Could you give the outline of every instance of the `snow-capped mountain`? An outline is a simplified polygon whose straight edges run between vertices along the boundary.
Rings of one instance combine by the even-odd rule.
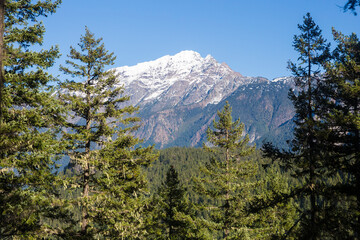
[[[233,108],[234,118],[240,117],[244,123],[252,141],[257,142],[270,134],[277,135],[276,130],[288,122],[294,116],[291,104],[287,98],[287,94],[292,82],[291,78],[287,77],[271,80],[260,77],[246,77],[234,71],[225,63],[218,63],[210,54],[204,58],[198,53],[193,51],[183,51],[173,56],[165,56],[155,60],[138,64],[134,66],[122,66],[114,69],[118,75],[119,85],[124,85],[125,89],[124,94],[130,96],[129,104],[140,106],[140,117],[142,117],[142,124],[140,128],[135,134],[149,144],[155,144],[159,147],[178,145],[198,146],[205,140],[207,127],[211,125],[212,121],[225,102],[229,101]]]
[[[150,103],[159,102],[164,102],[169,106],[198,104],[203,107],[209,104],[216,104],[233,92],[239,86],[253,81],[255,79],[244,77],[238,73],[233,71],[229,66],[224,63],[218,63],[213,57],[209,55],[204,58],[198,53],[193,51],[183,51],[173,56],[165,56],[153,61],[141,63],[134,66],[128,66],[120,67],[115,69],[121,84],[124,84],[127,94],[131,96],[131,104],[136,105],[140,104],[143,106]]]

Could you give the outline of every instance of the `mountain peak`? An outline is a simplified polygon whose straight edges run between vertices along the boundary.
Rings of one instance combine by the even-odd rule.
[[[131,104],[136,105],[140,103],[143,104],[153,103],[157,101],[173,106],[180,104],[188,106],[190,105],[199,104],[204,106],[217,103],[230,94],[240,85],[250,82],[250,80],[233,71],[230,67],[225,64],[221,64],[214,59],[211,55],[207,55],[204,59],[197,51],[186,50],[171,56],[167,55],[152,61],[140,63],[134,66],[127,66],[116,68],[115,70],[118,76],[119,84],[125,86],[125,89],[129,89],[126,93],[132,96]]]
[[[197,60],[202,58],[200,54],[197,52],[190,50],[185,50],[183,51],[182,51],[178,53],[171,57],[175,59],[188,60]]]
[[[175,61],[192,62],[202,62],[200,63],[209,62],[217,62],[209,53],[205,58],[201,57],[200,53],[190,50],[185,50],[178,53],[173,56],[168,56],[171,60]]]
[[[273,100],[287,99],[287,90],[289,86],[281,83],[287,78],[279,78],[272,81],[259,77],[246,77],[234,71],[225,63],[219,63],[210,54],[203,58],[198,52],[188,50],[172,55],[167,55],[152,61],[145,62],[132,66],[119,67],[115,69],[119,85],[124,85],[124,95],[130,96],[129,102],[120,104],[119,107],[131,105],[136,106],[141,106],[139,113],[143,119],[143,123],[135,135],[148,143],[155,143],[162,147],[186,142],[186,144],[195,146],[205,140],[206,130],[215,116],[217,111],[223,104],[225,100],[236,106],[234,114],[244,114],[242,119],[249,120],[246,124],[251,141],[260,141],[261,137],[269,134],[264,129],[276,129],[289,121],[293,116],[293,112],[287,108],[287,102],[281,100],[280,104],[284,102],[283,107],[279,107],[279,102],[272,104]],[[258,121],[262,121],[259,117],[258,110],[264,113],[264,128],[259,128]]]
[[[209,55],[205,58],[201,57],[201,55],[197,52],[189,50],[185,50],[178,53],[174,55],[167,55],[152,61],[145,62],[132,66],[126,66],[115,68],[116,71],[119,75],[122,82],[125,86],[129,84],[134,81],[142,81],[144,85],[153,85],[154,81],[164,80],[170,77],[175,75],[179,77],[184,78],[190,74],[196,72],[200,72],[211,64],[219,64],[213,57]]]

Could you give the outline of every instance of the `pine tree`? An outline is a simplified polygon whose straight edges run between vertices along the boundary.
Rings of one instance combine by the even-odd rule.
[[[290,62],[289,66],[296,78],[296,86],[300,89],[297,95],[291,92],[290,96],[296,110],[295,122],[296,126],[294,134],[295,137],[291,146],[292,150],[295,154],[297,165],[297,177],[305,177],[308,179],[304,186],[310,190],[310,194],[309,226],[303,227],[308,229],[306,235],[310,239],[315,239],[319,231],[316,225],[319,225],[318,212],[319,193],[320,187],[318,184],[324,173],[324,167],[322,162],[321,147],[318,146],[317,135],[318,121],[316,117],[318,114],[320,90],[319,86],[322,79],[320,72],[321,67],[329,55],[329,46],[323,38],[320,30],[311,17],[308,12],[304,19],[304,24],[298,26],[301,32],[300,36],[294,36],[294,47],[299,53],[300,66]]]
[[[351,11],[355,14],[353,15],[357,15],[356,10],[355,12],[356,7],[359,7],[360,5],[360,1],[358,0],[348,0],[346,4],[344,6],[344,11],[352,10]]]
[[[323,78],[320,71],[323,65],[329,56],[329,45],[322,36],[320,28],[315,23],[309,13],[305,15],[303,25],[297,25],[302,34],[295,35],[293,45],[295,50],[299,53],[299,65],[289,61],[289,68],[293,73],[295,77],[295,81],[298,91],[290,91],[289,97],[292,101],[296,111],[295,120],[294,138],[290,143],[290,151],[288,152],[277,149],[270,145],[265,145],[264,148],[267,155],[275,158],[279,157],[284,166],[294,172],[294,178],[303,179],[304,183],[298,189],[294,189],[294,194],[304,201],[308,198],[310,203],[309,209],[305,209],[302,215],[302,237],[305,239],[319,239],[321,236],[321,226],[319,212],[321,207],[319,204],[322,200],[323,181],[326,173],[326,167],[323,161],[323,152],[320,140],[321,125],[319,120],[321,96],[322,96],[320,85]]]
[[[166,178],[162,185],[158,190],[152,203],[155,204],[154,215],[155,222],[151,230],[153,239],[206,239],[206,238],[200,226],[202,220],[196,217],[197,213],[193,204],[188,199],[186,195],[186,190],[179,180],[177,171],[171,164],[166,174]]]
[[[327,137],[324,146],[330,156],[326,163],[336,174],[338,171],[344,176],[342,181],[338,181],[335,189],[334,198],[343,205],[347,205],[348,209],[343,209],[335,219],[341,226],[345,225],[342,231],[344,239],[347,233],[349,238],[354,238],[358,239],[360,236],[360,218],[359,214],[360,210],[360,77],[360,42],[356,34],[345,36],[333,29],[334,40],[338,43],[333,55],[334,61],[326,65],[326,81],[323,87],[324,96],[328,100],[324,106],[326,110],[322,116],[326,131],[323,132]]]
[[[252,201],[248,203],[249,207],[248,211],[254,214],[254,220],[251,227],[255,230],[252,239],[297,239],[295,232],[298,228],[296,221],[298,217],[296,209],[297,209],[297,205],[293,199],[286,201],[279,201],[278,196],[285,196],[292,193],[290,191],[291,188],[287,176],[284,176],[284,172],[280,170],[277,165],[273,165],[259,170],[263,171],[257,174],[257,185],[253,192]],[[289,231],[292,227],[295,231]]]
[[[88,239],[99,235],[108,237],[137,238],[140,234],[144,223],[140,214],[143,208],[142,196],[146,188],[146,182],[141,170],[141,166],[146,166],[156,157],[152,152],[152,147],[144,148],[137,146],[140,141],[129,134],[138,127],[135,123],[140,119],[129,116],[138,109],[130,105],[120,109],[119,105],[129,100],[129,96],[121,96],[123,88],[117,81],[113,70],[106,71],[105,67],[113,64],[115,57],[105,49],[102,39],[96,39],[92,33],[86,28],[85,35],[81,37],[79,45],[80,52],[71,46],[69,58],[66,62],[71,68],[60,66],[63,72],[83,80],[82,82],[70,81],[63,82],[59,98],[69,106],[71,118],[67,123],[64,137],[69,143],[69,155],[72,163],[75,167],[75,178],[72,184],[77,189],[81,189],[81,195],[77,201],[81,206],[80,234],[82,238]]]
[[[32,47],[42,44],[45,29],[39,19],[55,12],[61,1],[39,1],[35,2],[28,0],[0,0],[0,7],[0,215],[0,238],[18,238],[25,239],[46,238],[50,235],[63,234],[62,230],[53,228],[48,223],[55,219],[59,219],[63,209],[61,200],[57,199],[56,190],[57,178],[55,174],[57,155],[61,150],[61,144],[56,138],[58,130],[57,126],[61,125],[63,112],[58,102],[52,95],[52,89],[49,84],[54,78],[45,71],[52,65],[59,54],[58,47],[53,47],[48,50],[34,51]]]
[[[214,145],[214,147],[208,147],[204,145],[204,147],[215,154],[219,154],[219,158],[214,156],[211,160],[201,171],[204,175],[204,177],[195,178],[195,187],[197,192],[213,200],[211,205],[205,207],[210,211],[211,220],[215,223],[215,229],[218,230],[224,239],[238,239],[248,235],[248,228],[251,218],[245,213],[246,201],[250,196],[251,190],[255,185],[249,180],[255,176],[257,166],[243,157],[250,155],[256,147],[248,145],[249,140],[248,136],[242,137],[244,126],[239,119],[233,123],[231,113],[232,111],[230,106],[227,102],[223,110],[218,112],[219,120],[213,122],[214,129],[208,128],[207,133],[207,138],[210,144]]]

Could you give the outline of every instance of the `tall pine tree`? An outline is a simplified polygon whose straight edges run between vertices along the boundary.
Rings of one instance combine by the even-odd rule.
[[[130,97],[122,96],[123,88],[117,81],[113,70],[106,71],[105,67],[113,64],[115,57],[105,49],[102,39],[96,39],[92,33],[86,28],[86,33],[81,37],[79,45],[80,51],[72,47],[67,62],[70,68],[62,66],[61,70],[65,73],[84,80],[80,82],[74,80],[63,82],[59,98],[68,106],[71,113],[63,136],[69,143],[69,155],[75,170],[75,176],[72,183],[75,189],[81,189],[81,195],[77,200],[81,210],[81,217],[79,221],[80,231],[78,236],[87,239],[97,236],[132,238],[136,238],[142,234],[141,230],[144,224],[140,213],[143,208],[142,196],[146,188],[146,182],[142,174],[141,167],[146,166],[156,157],[152,152],[152,147],[145,148],[137,147],[139,140],[129,134],[138,126],[134,124],[140,119],[131,116],[137,109],[130,105],[120,108],[119,104],[127,101]]]
[[[56,198],[56,189],[54,185],[58,182],[54,173],[56,156],[61,151],[61,145],[56,138],[58,130],[57,126],[61,125],[62,119],[62,110],[56,99],[52,97],[52,90],[48,83],[54,80],[52,76],[46,72],[47,68],[51,67],[59,54],[57,47],[53,47],[48,50],[34,51],[32,47],[42,44],[45,29],[39,19],[55,12],[61,1],[1,0],[0,5],[0,216],[0,238],[45,238],[52,234],[62,234],[62,230],[53,228],[48,225],[50,219],[56,219],[60,217],[62,206],[61,200]]]
[[[275,158],[279,158],[285,167],[293,172],[295,178],[303,180],[303,184],[298,188],[292,193],[304,201],[309,201],[309,208],[306,207],[301,215],[302,232],[301,235],[303,239],[317,239],[321,238],[321,223],[319,213],[321,207],[319,204],[322,200],[323,185],[326,172],[326,167],[323,160],[323,152],[321,144],[319,144],[320,120],[319,122],[321,95],[320,85],[323,78],[320,71],[325,62],[329,56],[329,45],[322,36],[320,28],[316,24],[308,12],[304,18],[303,24],[298,26],[301,33],[299,35],[295,35],[293,44],[294,48],[299,54],[298,63],[289,62],[289,68],[295,77],[295,83],[297,87],[297,91],[290,91],[289,97],[292,101],[296,111],[295,120],[294,138],[290,143],[290,151],[284,151],[282,152],[270,145],[265,145],[264,148],[267,155]]]

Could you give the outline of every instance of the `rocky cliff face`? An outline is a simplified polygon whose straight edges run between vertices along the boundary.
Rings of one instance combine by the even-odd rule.
[[[246,126],[246,130],[252,141],[258,143],[264,139],[273,140],[285,138],[291,128],[291,120],[294,114],[291,103],[287,98],[288,90],[293,86],[290,78],[282,78],[272,81],[258,77],[245,77],[234,71],[224,63],[219,63],[209,55],[204,58],[194,51],[184,51],[172,56],[166,56],[150,62],[140,63],[135,66],[127,66],[114,69],[118,75],[119,84],[125,87],[125,94],[131,97],[130,104],[141,107],[139,113],[142,118],[142,125],[135,135],[143,139],[145,144],[155,144],[160,148],[177,145],[188,146],[200,146],[205,139],[206,128],[211,124],[217,113],[228,100],[233,108],[233,117],[242,119]]]

